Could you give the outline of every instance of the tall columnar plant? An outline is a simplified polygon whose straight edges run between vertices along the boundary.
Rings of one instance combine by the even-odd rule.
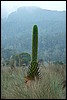
[[[36,77],[37,78],[39,78],[39,71],[37,58],[38,56],[38,29],[37,25],[34,25],[33,28],[32,41],[32,59],[30,67],[29,65],[28,73],[27,74],[28,78],[33,79]]]

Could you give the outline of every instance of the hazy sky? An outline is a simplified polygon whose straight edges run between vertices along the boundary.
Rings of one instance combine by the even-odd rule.
[[[66,11],[66,1],[1,1],[1,16],[6,16],[10,13],[16,10],[17,10],[17,8],[24,6],[36,6],[44,9],[55,10],[62,11]]]

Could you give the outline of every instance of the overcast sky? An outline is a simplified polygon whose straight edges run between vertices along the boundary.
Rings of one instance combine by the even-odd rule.
[[[24,6],[36,6],[44,9],[55,10],[62,11],[66,11],[66,1],[1,1],[1,14],[2,18],[4,16],[6,16],[10,13],[16,10],[17,10],[17,8]]]

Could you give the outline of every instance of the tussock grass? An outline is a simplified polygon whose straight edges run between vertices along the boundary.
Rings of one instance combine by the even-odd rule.
[[[41,79],[35,81],[31,81],[30,85],[31,86],[27,87],[24,81],[24,77],[26,73],[27,70],[24,69],[23,71],[22,68],[16,68],[16,69],[12,71],[11,69],[7,67],[5,68],[1,68],[1,98],[4,99],[64,99],[66,96],[66,89],[63,90],[62,87],[61,83],[63,79],[67,78],[66,77],[66,74],[65,69],[66,69],[63,65],[62,67],[59,65],[50,65],[52,66],[48,66],[47,68],[42,67],[40,70],[41,75]]]

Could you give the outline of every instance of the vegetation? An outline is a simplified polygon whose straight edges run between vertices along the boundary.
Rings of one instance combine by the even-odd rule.
[[[38,62],[37,61],[38,53],[38,29],[37,25],[34,25],[33,28],[32,41],[32,61]]]
[[[40,68],[41,76],[41,80],[40,78],[38,82],[37,79],[35,82],[34,80],[30,83],[29,84],[27,87],[24,81],[24,76],[26,75],[27,71],[27,69],[23,69],[22,71],[22,67],[16,67],[16,69],[12,71],[10,68],[10,67],[1,68],[1,99],[65,99],[66,97],[66,86],[63,90],[63,85],[61,84],[66,78],[66,66],[64,65],[60,66],[62,65],[51,65],[49,66],[48,64],[48,67],[44,67],[44,66]]]
[[[8,66],[8,67],[11,66],[11,69],[17,67],[19,67],[23,66],[23,63],[26,67],[27,66],[30,64],[31,58],[30,54],[28,53],[21,53],[12,55],[11,56],[8,60],[8,58],[2,58],[1,61],[1,65],[5,67]]]
[[[27,72],[28,75],[26,76],[32,79],[35,79],[35,77],[39,78],[39,74],[38,65],[37,59],[38,55],[38,29],[37,25],[34,25],[33,28],[32,41],[32,58],[31,65],[29,66],[28,73]]]
[[[22,8],[16,9],[18,10],[10,14],[6,20],[5,19],[1,19],[1,99],[65,99],[66,97],[66,13],[65,11],[59,12],[61,11],[55,11],[43,10],[37,7],[31,7],[32,12],[30,14],[30,8],[28,13],[27,9]],[[31,51],[31,27],[33,26],[32,45],[32,54]],[[39,26],[39,35],[38,32],[38,28]],[[34,25],[35,22],[37,25]],[[47,15],[48,13],[48,17]],[[39,38],[39,42],[38,40]],[[32,60],[31,58],[32,56]],[[40,73],[40,77],[39,75]],[[31,80],[32,78],[32,82]]]
[[[25,62],[26,65],[30,65],[29,64],[31,60],[31,57],[29,53],[19,53],[21,54],[16,54],[12,56],[12,59],[16,61],[16,66],[22,66]]]

